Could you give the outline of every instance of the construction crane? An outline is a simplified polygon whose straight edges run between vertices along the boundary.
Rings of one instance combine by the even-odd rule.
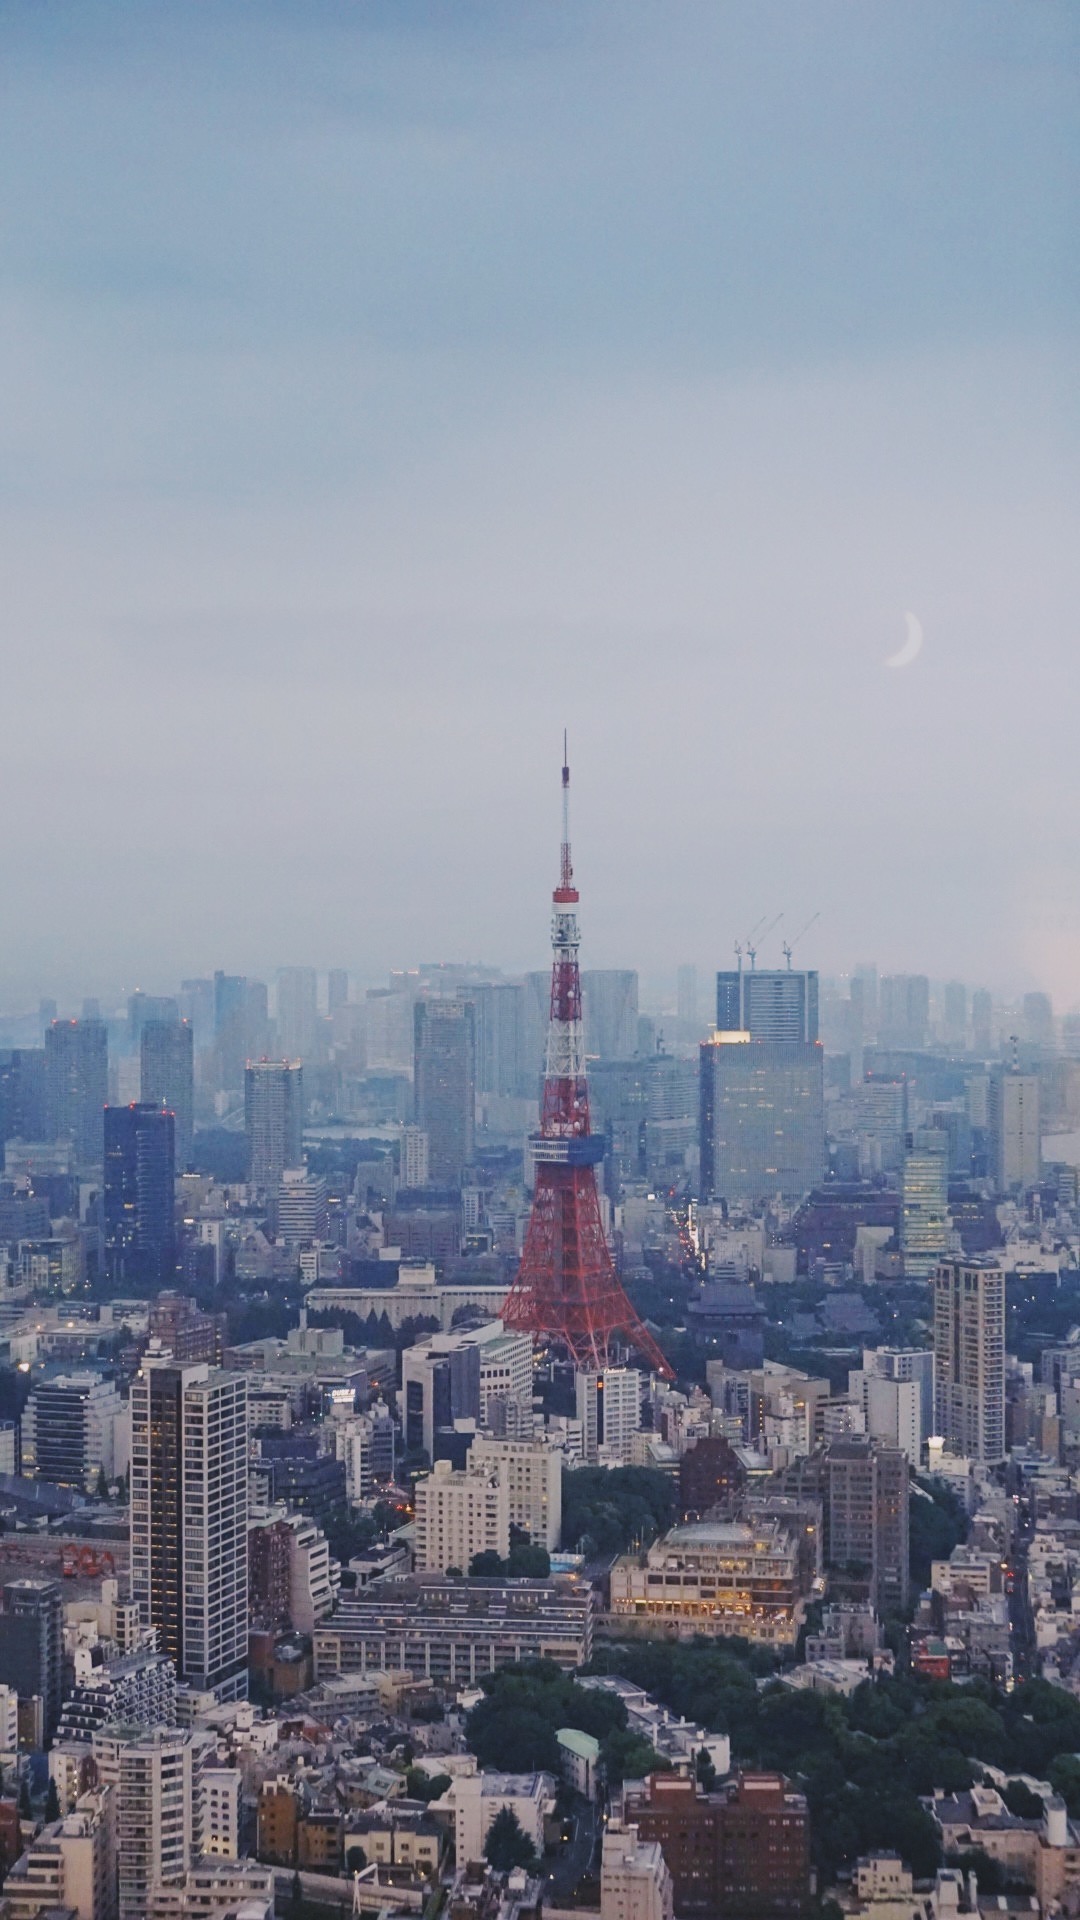
[[[816,922],[820,917],[820,912],[815,912],[807,922],[803,925],[790,943],[785,941],[782,947],[782,951],[785,957],[787,969],[791,971],[791,958],[794,948],[802,938]]]
[[[783,918],[783,910],[768,924],[760,935],[757,946],[748,943],[747,949],[750,957],[751,966],[752,970],[756,963],[756,956],[760,947],[775,929]],[[758,927],[762,924],[759,920]]]

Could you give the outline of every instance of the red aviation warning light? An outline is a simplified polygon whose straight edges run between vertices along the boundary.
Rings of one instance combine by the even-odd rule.
[[[562,777],[563,823],[559,884],[553,892],[552,940],[553,956],[549,1028],[540,1133],[531,1140],[536,1171],[533,1205],[519,1271],[501,1309],[505,1325],[563,1343],[577,1367],[596,1371],[612,1364],[611,1346],[617,1340],[637,1350],[654,1370],[671,1379],[674,1372],[636,1313],[619,1282],[601,1220],[595,1168],[604,1156],[604,1140],[591,1135],[583,1035],[576,907],[580,896],[573,882],[568,823],[569,773],[565,738]]]

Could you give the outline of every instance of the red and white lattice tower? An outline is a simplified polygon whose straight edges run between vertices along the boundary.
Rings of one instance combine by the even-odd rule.
[[[549,1028],[540,1133],[531,1142],[535,1165],[534,1199],[519,1272],[501,1310],[505,1325],[563,1344],[578,1368],[601,1370],[613,1363],[613,1343],[635,1348],[651,1367],[671,1379],[672,1370],[633,1308],[618,1279],[602,1225],[595,1169],[604,1156],[604,1140],[591,1134],[583,1036],[576,907],[580,897],[573,883],[568,826],[569,771],[564,746],[562,774],[563,816],[560,881],[553,894],[552,944],[553,958]]]

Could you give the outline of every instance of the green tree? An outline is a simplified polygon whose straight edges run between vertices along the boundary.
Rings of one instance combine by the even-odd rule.
[[[550,1556],[543,1546],[527,1543],[511,1546],[506,1565],[507,1574],[511,1577],[548,1578],[550,1574]]]
[[[672,1770],[669,1762],[662,1758],[647,1739],[627,1729],[613,1728],[601,1742],[601,1757],[609,1786],[619,1786],[627,1779],[640,1780],[652,1773]]]
[[[506,1805],[496,1814],[488,1833],[484,1848],[485,1858],[494,1869],[501,1872],[509,1872],[518,1867],[531,1868],[536,1864],[536,1854],[532,1842],[525,1833],[512,1809]]]
[[[100,1466],[97,1478],[96,1489],[97,1498],[103,1500],[107,1500],[109,1496],[109,1483],[103,1466]]]
[[[469,1577],[474,1578],[497,1578],[503,1575],[506,1569],[506,1563],[495,1550],[489,1549],[474,1554],[469,1566]]]
[[[58,1791],[55,1780],[50,1776],[47,1788],[45,1806],[45,1818],[47,1822],[53,1822],[59,1819],[61,1814]]]
[[[1080,1758],[1073,1754],[1064,1754],[1054,1759],[1047,1771],[1047,1776],[1055,1791],[1064,1799],[1070,1818],[1075,1819],[1080,1817]]]
[[[421,1768],[411,1765],[406,1772],[407,1789],[411,1798],[429,1803],[439,1798],[448,1790],[452,1783],[451,1776],[445,1774],[429,1775]]]
[[[348,1847],[345,1858],[348,1872],[352,1874],[363,1871],[368,1864],[365,1849],[360,1845],[356,1844]]]

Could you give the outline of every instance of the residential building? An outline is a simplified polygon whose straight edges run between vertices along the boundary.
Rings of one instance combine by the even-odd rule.
[[[164,1290],[150,1303],[148,1321],[149,1338],[167,1352],[176,1364],[206,1363],[220,1365],[227,1340],[228,1324],[226,1313],[205,1313],[189,1298],[172,1290]]]
[[[939,1265],[934,1280],[935,1427],[948,1452],[986,1464],[996,1463],[1005,1456],[1005,1275],[994,1259],[969,1257],[948,1259]]]
[[[747,1476],[745,1467],[729,1441],[721,1436],[707,1436],[699,1439],[684,1452],[679,1463],[679,1496],[681,1516],[685,1521],[703,1520],[711,1516],[730,1520],[738,1517],[744,1498]]]
[[[562,1476],[563,1450],[545,1439],[497,1439],[479,1433],[471,1444],[469,1466],[481,1471],[496,1471],[506,1487],[509,1526],[527,1534],[531,1543],[553,1551],[560,1545],[562,1512]]]
[[[38,1920],[41,1913],[59,1910],[83,1920],[115,1920],[116,1864],[110,1788],[84,1793],[73,1810],[42,1828],[9,1870],[3,1885],[3,1903],[7,1920]]]
[[[286,1521],[289,1531],[289,1612],[292,1628],[309,1635],[318,1623],[332,1614],[340,1583],[340,1569],[337,1561],[332,1558],[326,1536],[313,1520],[301,1514],[288,1514]]]
[[[71,1139],[78,1161],[88,1166],[102,1165],[104,1142],[102,1117],[108,1098],[108,1054],[107,1029],[101,1020],[54,1021],[45,1031],[45,1098],[48,1135],[51,1139]]]
[[[544,1850],[544,1819],[556,1809],[556,1782],[547,1772],[512,1774],[487,1770],[456,1773],[438,1807],[453,1809],[456,1858],[459,1866],[482,1860],[488,1832],[497,1814],[509,1807],[538,1854]]]
[[[45,1742],[51,1739],[60,1714],[63,1609],[59,1584],[56,1580],[28,1578],[12,1579],[3,1586],[3,1612],[0,1616],[0,1683],[11,1688],[23,1700],[37,1696],[42,1701],[42,1719]]]
[[[274,1920],[274,1877],[272,1868],[250,1860],[236,1860],[204,1856],[199,1858],[182,1879],[159,1885],[153,1890],[148,1903],[146,1920]]]
[[[196,1780],[198,1847],[203,1858],[235,1860],[239,1859],[242,1783],[241,1771],[236,1767],[204,1766],[199,1770]]]
[[[463,1589],[460,1581],[437,1575],[387,1577],[367,1589],[342,1596],[333,1617],[316,1628],[313,1638],[316,1680],[337,1675],[403,1669],[443,1687],[473,1685],[501,1665],[547,1658],[567,1672],[585,1664],[591,1656],[593,1597],[588,1587],[537,1580],[479,1580]]]
[[[87,1370],[40,1381],[34,1386],[24,1408],[21,1425],[22,1471],[25,1476],[92,1493],[102,1472],[108,1481],[114,1477],[114,1447],[116,1423],[123,1410],[116,1384],[95,1371]]]
[[[645,1783],[627,1785],[623,1798],[623,1820],[635,1824],[642,1838],[658,1843],[672,1875],[675,1913],[683,1920],[711,1920],[715,1914],[745,1916],[750,1920],[791,1920],[810,1909],[811,1889],[809,1817],[805,1797],[790,1790],[782,1775],[744,1774],[716,1794],[702,1794],[692,1773],[652,1774]]]
[[[173,1112],[175,1132],[175,1156],[177,1171],[186,1171],[191,1164],[194,1132],[194,1030],[186,1020],[149,1020],[142,1026],[140,1040],[140,1103]]]
[[[118,1725],[102,1729],[93,1735],[92,1754],[99,1783],[112,1789],[118,1889],[117,1920],[145,1920],[151,1895],[157,1884],[182,1881],[194,1858],[195,1826],[194,1747],[191,1732],[177,1728],[136,1729]]]
[[[576,1417],[582,1425],[585,1463],[630,1464],[634,1436],[641,1428],[642,1376],[636,1369],[614,1367],[598,1371],[579,1370],[576,1375]]]
[[[173,1659],[180,1681],[200,1690],[213,1690],[223,1699],[247,1696],[248,1573],[247,1566],[248,1489],[246,1379],[242,1373],[211,1369],[208,1365],[176,1366],[167,1356],[147,1354],[131,1388],[131,1584],[144,1626],[157,1628],[159,1648]]]
[[[889,1446],[867,1436],[854,1436],[834,1441],[825,1452],[825,1549],[827,1565],[838,1570],[860,1570],[870,1589],[873,1602],[880,1615],[906,1610],[909,1584],[909,1520],[910,1474],[908,1459],[899,1447]]]
[[[103,1198],[106,1272],[111,1284],[121,1289],[157,1289],[169,1282],[175,1270],[175,1124],[173,1114],[157,1106],[136,1103],[122,1107],[107,1106],[104,1111],[104,1181]]]
[[[139,1727],[176,1725],[176,1672],[170,1658],[150,1648],[94,1660],[101,1648],[77,1647],[73,1656],[73,1683],[63,1702],[56,1732],[57,1743],[89,1744],[96,1730],[115,1723]]]
[[[704,1634],[737,1635],[767,1646],[794,1646],[802,1622],[806,1584],[800,1563],[800,1545],[793,1522],[760,1518],[752,1522],[696,1522],[677,1526],[659,1538],[643,1555],[625,1555],[615,1562],[610,1574],[611,1612],[619,1630],[650,1637],[691,1637]]]
[[[416,1540],[415,1559],[417,1570],[445,1572],[452,1568],[466,1574],[475,1555],[490,1551],[504,1558],[509,1550],[509,1498],[506,1478],[496,1469],[489,1470],[470,1461],[465,1471],[457,1471],[444,1459],[436,1460],[432,1472],[418,1478],[414,1491]]]
[[[658,1840],[642,1840],[636,1825],[612,1819],[603,1830],[600,1903],[601,1920],[673,1920],[674,1908],[673,1881]]]
[[[258,1190],[275,1194],[285,1168],[299,1167],[303,1161],[303,1134],[304,1112],[303,1069],[299,1060],[263,1061],[248,1064],[245,1070],[245,1123],[248,1145],[250,1183]]]
[[[346,1495],[351,1505],[361,1505],[374,1499],[378,1487],[388,1485],[394,1478],[396,1431],[390,1408],[382,1402],[375,1402],[364,1414],[348,1412],[343,1416],[334,1415],[333,1430],[336,1458],[345,1464]]]
[[[457,1187],[475,1152],[475,1028],[473,1007],[467,1000],[448,999],[417,999],[414,1010],[414,1096],[415,1124],[429,1136],[429,1179],[437,1186]]]
[[[924,1442],[934,1430],[934,1350],[880,1347],[875,1349],[863,1349],[861,1375],[901,1382],[915,1381],[918,1385],[920,1430]]]

